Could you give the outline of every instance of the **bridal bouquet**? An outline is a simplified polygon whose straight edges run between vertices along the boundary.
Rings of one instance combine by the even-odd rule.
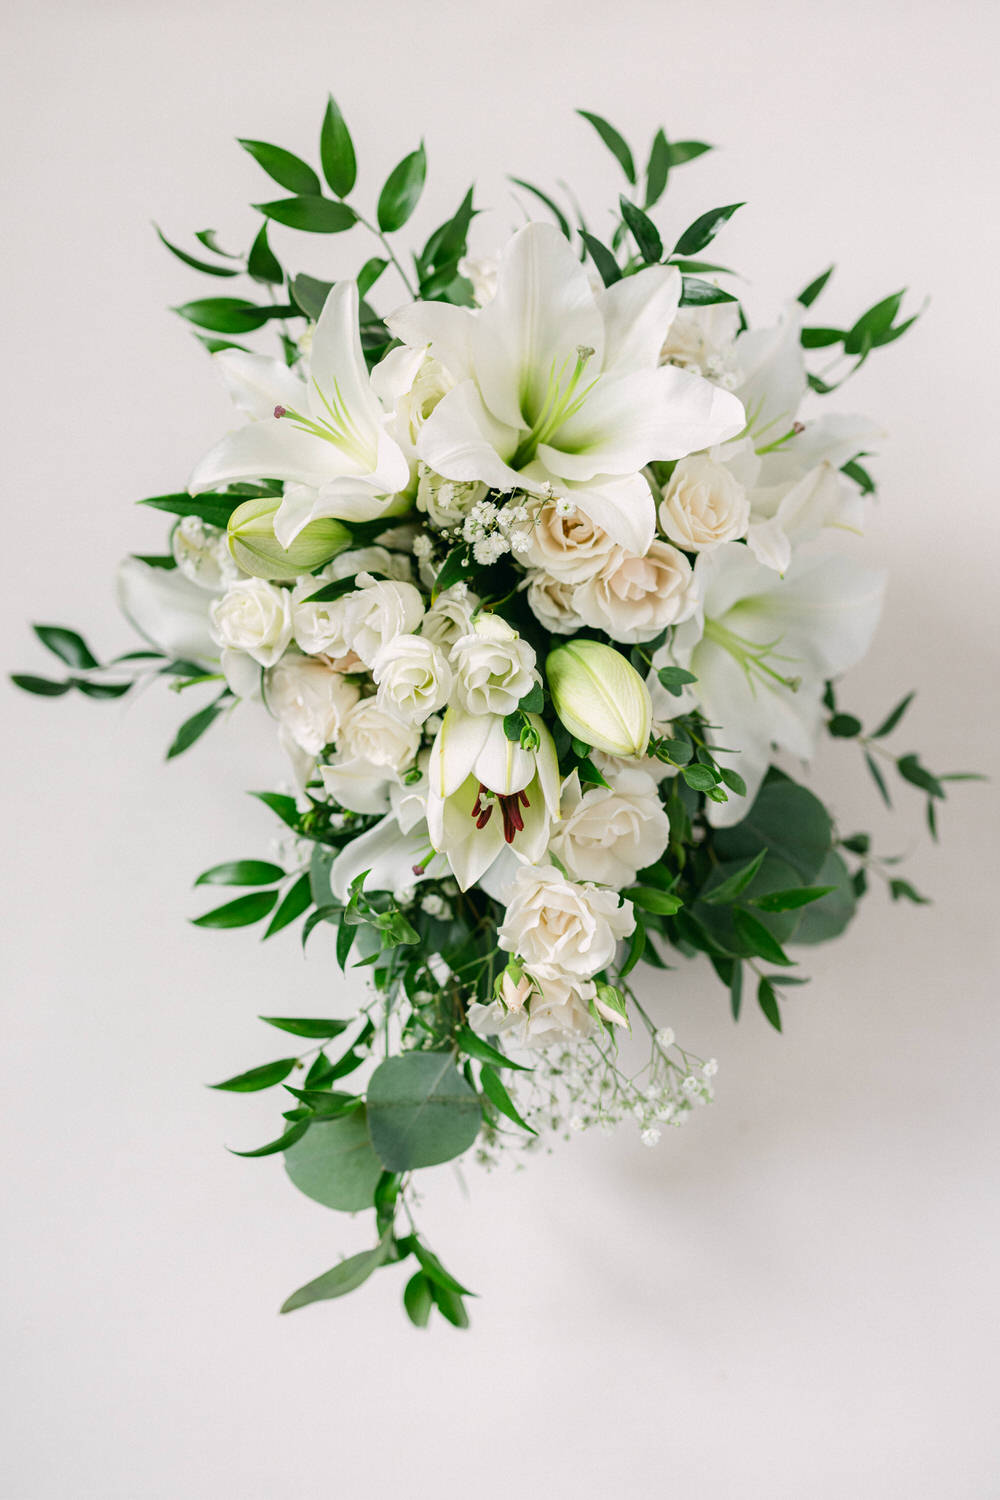
[[[621,166],[624,193],[590,228],[576,202],[513,178],[513,228],[495,256],[472,259],[473,189],[416,252],[397,239],[421,198],[426,164],[422,145],[391,171],[368,217],[355,196],[356,152],[334,101],[322,121],[318,172],[298,155],[255,139],[240,142],[284,194],[257,205],[260,227],[247,256],[230,254],[207,229],[190,251],[159,237],[185,265],[214,279],[249,278],[251,295],[199,297],[175,309],[196,331],[234,402],[233,428],[195,462],[184,490],[141,501],[171,518],[164,555],[127,557],[117,577],[119,603],[145,644],[102,663],[75,630],[38,624],[35,634],[70,670],[64,679],[17,675],[29,693],[116,699],[152,677],[205,701],[181,725],[167,755],[182,754],[224,715],[271,721],[291,764],[286,788],[255,793],[284,825],[277,851],[214,866],[196,884],[243,890],[193,920],[210,928],[335,928],[336,962],[368,983],[352,1015],[262,1017],[285,1037],[281,1053],[214,1086],[234,1093],[275,1089],[275,1138],[242,1156],[281,1155],[293,1185],[329,1209],[373,1212],[372,1243],[293,1293],[283,1311],[351,1292],[380,1268],[408,1261],[404,1308],[421,1327],[433,1311],[464,1327],[466,1292],[418,1229],[418,1172],[469,1153],[484,1165],[552,1136],[623,1123],[648,1147],[712,1098],[716,1064],[680,1046],[667,1020],[690,958],[706,956],[737,1018],[749,993],[779,1031],[788,987],[803,983],[794,952],[842,933],[875,873],[896,899],[925,899],[784,767],[808,760],[821,732],[854,742],[884,801],[896,776],[923,793],[932,834],[946,778],[886,746],[913,694],[870,729],[836,704],[834,682],[868,650],[879,614],[884,578],[865,564],[862,536],[875,485],[864,462],[881,435],[869,419],[822,409],[847,376],[914,323],[891,294],[843,328],[815,324],[811,309],[832,273],[815,278],[769,327],[749,327],[734,272],[701,256],[741,204],[711,208],[685,228],[661,208],[670,174],[710,149],[656,133],[643,175],[623,137],[602,117],[580,112]],[[297,271],[299,240],[270,245],[276,226],[374,248],[332,281]],[[256,333],[278,334],[277,356],[250,347]],[[632,985],[642,965],[661,974],[639,997]]]

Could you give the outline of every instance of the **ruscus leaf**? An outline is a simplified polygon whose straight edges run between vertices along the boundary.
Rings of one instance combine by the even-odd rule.
[[[356,154],[351,136],[342,114],[333,96],[329,95],[320,135],[320,158],[324,176],[331,190],[340,198],[346,197],[353,189],[357,175]]]

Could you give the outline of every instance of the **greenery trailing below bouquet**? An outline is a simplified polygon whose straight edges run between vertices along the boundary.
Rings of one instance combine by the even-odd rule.
[[[931,835],[949,779],[885,744],[904,718],[911,692],[871,731],[836,704],[834,681],[866,652],[879,615],[883,579],[856,558],[873,481],[866,462],[879,430],[864,417],[801,413],[914,323],[894,293],[842,329],[806,322],[832,271],[815,278],[771,327],[751,328],[728,269],[701,257],[741,204],[712,208],[677,235],[659,208],[672,173],[711,148],[657,132],[641,178],[630,147],[605,119],[580,111],[619,163],[626,187],[610,217],[589,228],[578,206],[513,177],[523,221],[496,259],[469,256],[474,190],[412,256],[398,246],[426,179],[423,145],[392,170],[370,218],[357,205],[355,147],[332,98],[321,126],[319,172],[293,152],[256,140],[239,142],[287,195],[256,205],[262,223],[245,258],[201,230],[197,253],[158,236],[186,266],[216,279],[249,278],[255,295],[201,297],[177,308],[213,357],[242,421],[197,464],[184,490],[142,501],[172,518],[167,552],[126,558],[117,577],[120,606],[148,644],[102,663],[75,630],[38,625],[35,633],[69,675],[13,678],[34,695],[116,699],[154,676],[209,697],[179,728],[167,756],[178,756],[238,706],[251,733],[268,710],[290,760],[293,791],[254,792],[283,825],[278,854],[214,866],[196,884],[242,891],[193,920],[208,928],[336,929],[336,963],[368,978],[367,999],[352,1017],[262,1017],[289,1038],[282,1055],[213,1086],[235,1093],[282,1088],[275,1138],[242,1156],[281,1155],[294,1185],[332,1210],[374,1212],[374,1243],[294,1292],[283,1311],[351,1292],[380,1267],[409,1259],[404,1308],[421,1327],[433,1311],[464,1327],[466,1291],[424,1242],[415,1221],[414,1173],[473,1151],[483,1164],[550,1135],[630,1120],[648,1146],[712,1097],[715,1066],[679,1046],[661,1011],[684,974],[667,956],[708,957],[737,1019],[748,993],[779,1032],[788,988],[805,982],[789,950],[838,937],[877,873],[895,900],[925,901],[872,847],[868,833],[843,834],[819,798],[775,763],[776,752],[807,760],[821,731],[854,741],[887,804],[892,774],[924,795]],[[287,271],[268,239],[273,225],[314,234],[364,233],[376,243],[352,279]],[[632,985],[640,964],[669,974],[649,1009]],[[282,358],[256,353],[245,339],[274,327]]]

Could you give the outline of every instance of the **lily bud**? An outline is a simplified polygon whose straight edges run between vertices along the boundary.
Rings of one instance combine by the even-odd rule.
[[[351,543],[350,533],[341,522],[328,518],[312,521],[297,535],[288,549],[283,548],[274,537],[273,518],[281,503],[280,497],[250,498],[235,509],[228,522],[228,544],[231,555],[242,571],[252,576],[274,581],[293,580],[318,568],[346,549]]]
[[[566,729],[576,738],[593,747],[618,756],[643,756],[648,745],[652,714],[651,697],[643,679],[622,654],[611,647],[590,639],[578,639],[559,646],[549,653],[546,663],[546,672],[554,709]]]

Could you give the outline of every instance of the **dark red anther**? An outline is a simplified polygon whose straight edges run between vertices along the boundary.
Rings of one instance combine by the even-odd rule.
[[[425,872],[425,864],[421,863],[416,863],[411,868],[413,874],[418,877],[422,876]]]
[[[287,409],[279,404],[274,407],[273,414],[275,418],[281,418],[287,414]]]

